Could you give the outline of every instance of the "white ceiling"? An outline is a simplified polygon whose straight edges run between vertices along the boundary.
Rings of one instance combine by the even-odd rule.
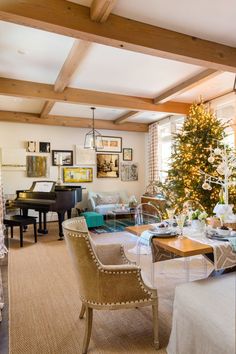
[[[196,101],[199,101],[199,99],[203,99],[203,101],[212,99],[213,98],[224,94],[232,90],[233,90],[234,81],[236,76],[232,73],[225,72],[219,75],[218,75],[213,78],[208,80],[201,84],[200,84],[184,93],[178,96],[175,100],[177,101],[188,102],[192,102],[194,96]]]
[[[63,64],[74,41],[74,38],[67,37],[44,31],[18,25],[6,22],[0,21],[0,76],[16,79],[43,83],[54,84],[58,74]]]
[[[86,58],[75,75],[70,85],[72,87],[136,96],[152,98],[173,87],[205,69],[201,67],[124,50],[97,44],[93,44]],[[236,22],[233,17],[236,11],[236,0],[203,1],[187,0],[178,1],[174,0],[117,0],[113,13],[130,18],[203,38],[236,46]],[[4,77],[50,84],[54,83],[75,39],[40,30],[0,21],[0,76]],[[232,89],[235,75],[231,73],[222,73],[222,74],[174,98],[175,101],[189,102],[198,101],[201,96],[206,101]],[[24,112],[40,113],[44,103],[40,100],[24,100],[0,96],[0,109]],[[91,117],[91,111],[89,106],[62,103],[56,103],[50,114],[87,118]],[[117,118],[128,112],[126,110],[97,107],[94,118],[112,120]],[[139,122],[148,123],[165,117],[167,113],[147,112],[141,112],[138,116],[128,118],[130,122]],[[74,0],[74,2],[89,6],[92,0]]]
[[[90,107],[82,105],[72,104],[57,102],[52,109],[50,113],[50,114],[54,115],[58,115],[74,117],[87,118],[92,118],[92,112]],[[96,107],[96,109],[94,113],[95,119],[113,120],[126,113],[128,112],[126,110],[107,108],[100,107]]]
[[[201,67],[179,62],[133,52],[97,44],[93,44],[88,56],[81,66],[78,73],[71,83],[70,86],[107,92],[111,92],[115,93],[153,98],[162,91],[202,71]]]
[[[36,113],[36,114],[40,113],[43,107],[44,103],[44,101],[35,99],[27,99],[23,98],[6,96],[0,95],[0,110],[9,111],[19,112],[32,113]]]

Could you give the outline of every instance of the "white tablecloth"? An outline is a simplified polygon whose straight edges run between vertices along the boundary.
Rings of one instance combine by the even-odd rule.
[[[168,354],[236,354],[236,328],[235,324],[236,320],[236,276],[235,272],[223,276],[201,280],[185,284],[177,287],[175,293],[172,327],[171,335],[167,349]]]

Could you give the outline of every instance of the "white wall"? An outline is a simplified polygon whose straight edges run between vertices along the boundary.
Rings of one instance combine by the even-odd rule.
[[[50,126],[40,125],[0,122],[0,148],[25,148],[27,141],[42,141],[51,143],[51,150],[73,150],[75,154],[75,145],[83,145],[85,135],[89,129]],[[145,180],[147,167],[146,158],[145,154],[147,141],[145,133],[99,130],[103,135],[112,136],[117,136],[122,137],[123,147],[133,148],[133,162],[139,163],[139,177],[138,181],[130,182],[122,182],[120,178],[96,178],[96,166],[93,166],[94,172],[93,182],[89,183],[79,184],[87,189],[83,191],[83,206],[85,206],[88,190],[99,191],[104,191],[125,190],[130,195],[134,194],[138,198],[142,195],[145,190],[146,182]],[[26,177],[26,171],[2,171],[3,186],[5,194],[14,194],[17,189],[28,189],[36,178],[32,178]],[[51,165],[51,154],[48,154],[50,163],[50,179],[57,181],[57,167]],[[122,160],[122,155],[120,152],[120,163]]]

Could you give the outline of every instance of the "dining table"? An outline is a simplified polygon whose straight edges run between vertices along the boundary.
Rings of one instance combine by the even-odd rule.
[[[184,227],[184,236],[181,238],[177,235],[173,237],[160,237],[150,232],[156,225],[154,224],[147,224],[145,225],[138,225],[126,227],[126,231],[127,231],[137,236],[141,239],[140,242],[145,241],[144,243],[148,241],[151,248],[152,259],[152,263],[182,257],[184,257],[186,261],[186,266],[188,263],[189,257],[198,255],[202,255],[212,263],[214,271],[224,271],[227,269],[232,269],[236,267],[236,253],[232,248],[229,242],[227,242],[220,240],[211,239],[207,237],[206,231],[197,231],[189,227]],[[186,277],[189,279],[189,270],[187,265],[186,269],[187,273]]]

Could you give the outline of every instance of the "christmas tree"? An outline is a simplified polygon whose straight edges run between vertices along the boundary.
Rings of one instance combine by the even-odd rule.
[[[171,161],[167,184],[175,194],[176,198],[176,205],[180,210],[183,203],[187,200],[193,200],[200,203],[209,214],[212,214],[212,211],[219,199],[220,186],[215,185],[214,187],[207,190],[202,188],[203,182],[203,177],[200,171],[203,171],[212,175],[216,175],[217,173],[212,165],[208,160],[210,149],[216,148],[225,136],[224,131],[225,127],[216,117],[213,113],[209,111],[203,103],[198,104],[193,104],[190,108],[189,114],[186,118],[181,131],[175,135],[174,142],[173,152],[171,156]]]

